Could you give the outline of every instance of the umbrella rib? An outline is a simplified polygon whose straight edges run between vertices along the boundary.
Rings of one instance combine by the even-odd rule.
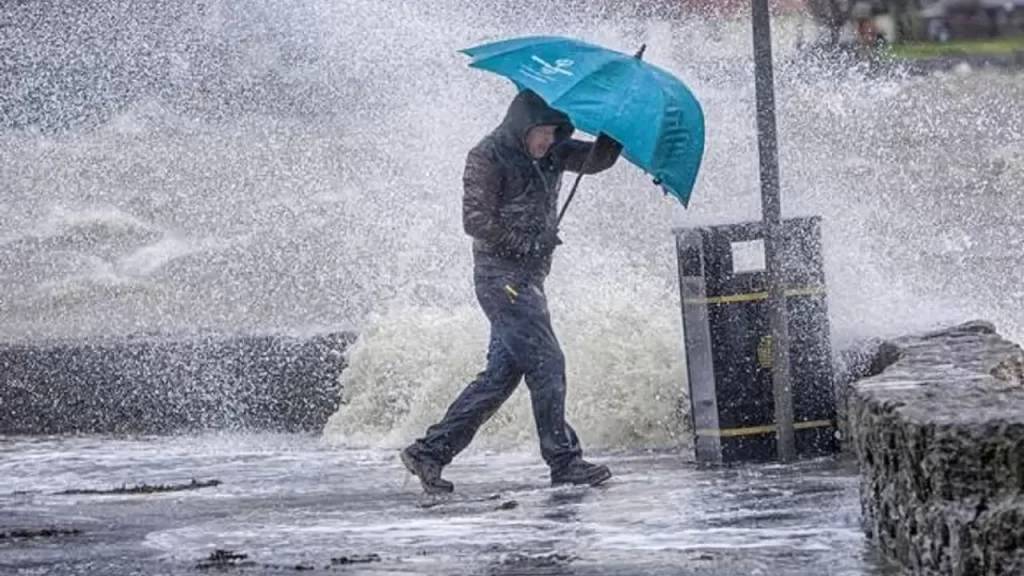
[[[586,75],[581,77],[561,91],[557,97],[552,98],[549,104],[553,107],[557,107],[556,103],[583,82],[605,68],[613,64],[621,63],[621,60],[616,59],[604,62]],[[602,121],[603,126],[607,121],[607,115]],[[622,106],[620,105],[620,111]],[[631,57],[626,57],[631,59]]]
[[[660,155],[663,143],[664,133],[666,129],[666,124],[663,120],[658,127],[656,144],[652,152],[651,163],[652,169]],[[666,105],[665,100],[666,98],[664,90],[659,83],[659,97],[661,100],[661,109],[665,111]],[[652,170],[651,174],[658,180],[661,180]]]

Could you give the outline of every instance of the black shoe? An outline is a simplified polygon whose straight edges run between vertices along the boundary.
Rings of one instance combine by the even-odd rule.
[[[454,484],[441,478],[442,466],[433,461],[418,455],[413,449],[415,445],[402,449],[400,456],[402,462],[407,470],[418,478],[424,491],[428,494],[440,494],[453,492]]]
[[[594,464],[585,461],[581,459],[576,459],[571,462],[565,467],[551,473],[551,481],[553,486],[569,484],[574,485],[585,485],[596,486],[606,481],[611,478],[612,474],[607,466]]]

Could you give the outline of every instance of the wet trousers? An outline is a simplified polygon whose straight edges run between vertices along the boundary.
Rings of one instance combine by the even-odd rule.
[[[553,331],[543,284],[545,275],[518,271],[504,272],[482,269],[478,266],[474,279],[477,298],[490,323],[491,332],[486,367],[462,392],[449,407],[442,420],[428,429],[424,437],[417,440],[412,449],[442,465],[448,465],[456,455],[467,447],[477,431],[511,395],[524,377],[530,393],[533,413],[543,458],[553,471],[558,471],[582,455],[576,433],[565,420],[566,377],[564,356]]]

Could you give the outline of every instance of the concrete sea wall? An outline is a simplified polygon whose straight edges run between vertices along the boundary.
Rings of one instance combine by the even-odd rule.
[[[346,365],[342,354],[354,336],[337,332],[304,339],[276,336],[210,336],[181,338],[155,337],[0,344],[0,434],[121,433],[162,433],[208,429],[262,429],[292,431],[319,431],[337,408],[340,397],[339,375]]]

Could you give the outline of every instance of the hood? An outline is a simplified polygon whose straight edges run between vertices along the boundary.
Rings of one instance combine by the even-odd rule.
[[[513,100],[510,105],[503,121],[496,131],[502,142],[506,145],[526,153],[525,137],[527,133],[532,127],[540,125],[556,125],[556,144],[567,139],[572,135],[574,128],[567,115],[550,107],[542,98],[532,91],[523,89]]]

